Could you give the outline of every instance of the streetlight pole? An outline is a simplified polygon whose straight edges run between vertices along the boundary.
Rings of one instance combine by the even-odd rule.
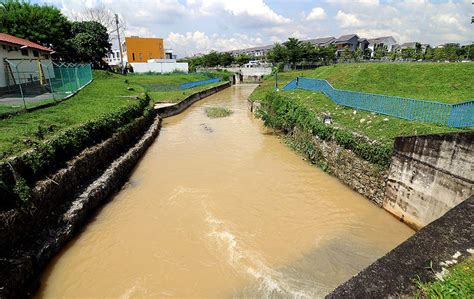
[[[118,14],[115,14],[116,27],[118,40],[119,45],[120,63],[121,68],[123,68],[123,60],[122,47],[120,38],[119,25]]]

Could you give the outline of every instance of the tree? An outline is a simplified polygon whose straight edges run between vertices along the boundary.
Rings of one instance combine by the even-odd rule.
[[[112,42],[117,36],[116,32],[117,28],[115,13],[104,5],[101,4],[91,8],[86,8],[79,13],[74,16],[76,21],[94,21],[99,23],[106,27],[109,38]],[[124,37],[124,33],[126,29],[126,21],[122,16],[118,15],[119,24],[118,25],[119,30],[122,41]]]
[[[32,4],[17,0],[7,0],[0,3],[0,32],[9,34],[35,42],[44,46],[53,48],[56,52],[57,56],[68,59],[69,55],[69,49],[66,41],[71,37],[71,24],[66,17],[62,14],[60,10],[52,6],[46,5]]]
[[[301,41],[295,38],[289,38],[289,40],[282,44],[287,48],[288,61],[296,68],[296,64],[301,61],[302,48],[301,47]]]
[[[425,50],[424,56],[424,60],[432,60],[433,58],[433,49],[428,45],[426,49]]]
[[[216,51],[212,50],[209,54],[203,56],[203,60],[204,66],[209,67],[214,67],[218,65],[219,65],[219,55]]]
[[[420,43],[416,42],[415,47],[415,59],[417,59],[418,60],[423,58],[423,52],[422,45]]]
[[[240,53],[242,54],[238,54],[234,59],[235,63],[239,65],[242,65],[248,63],[250,60],[250,56],[244,53]]]
[[[341,60],[344,62],[348,62],[352,60],[353,58],[353,53],[347,48],[345,48],[342,53],[341,56]]]
[[[408,49],[402,49],[402,58],[407,59],[415,59],[416,57],[416,53],[415,49],[411,48],[406,48]]]
[[[328,46],[318,48],[320,58],[325,66],[329,64],[334,60],[336,51],[336,47],[333,43],[332,45],[326,45]]]
[[[433,50],[433,59],[436,61],[441,61],[446,59],[446,56],[443,48],[438,47]]]
[[[361,57],[361,49],[358,47],[357,47],[354,52],[353,55],[356,62],[359,62]]]
[[[386,46],[379,46],[375,48],[374,55],[374,59],[378,59],[379,60],[386,56],[388,52]]]
[[[224,66],[228,66],[232,64],[234,60],[233,56],[229,53],[228,52],[224,52],[219,54],[219,65]]]
[[[283,64],[287,62],[288,56],[287,49],[283,45],[279,43],[275,43],[272,49],[268,52],[267,56],[269,61],[275,64]]]
[[[71,30],[73,37],[68,41],[74,51],[74,61],[88,62],[92,63],[94,67],[100,67],[103,63],[102,59],[110,50],[111,46],[109,42],[109,36],[105,27],[99,23],[94,21],[86,21],[82,22],[73,22]]]
[[[370,48],[366,48],[364,51],[363,55],[363,59],[368,60],[371,58],[372,50]]]

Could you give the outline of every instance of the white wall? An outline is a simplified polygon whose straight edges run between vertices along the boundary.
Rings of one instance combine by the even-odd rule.
[[[180,71],[188,73],[188,63],[168,62],[165,63],[161,62],[150,62],[146,63],[131,63],[132,66],[135,73],[157,72],[158,73],[170,73],[174,71]]]
[[[0,43],[0,87],[4,87],[8,86],[8,79],[12,76],[8,74],[7,63],[3,61],[4,58],[11,59],[25,59],[20,62],[19,60],[11,60],[14,64],[18,65],[18,71],[21,73],[20,76],[16,73],[15,69],[12,65],[12,69],[14,76],[16,82],[26,83],[39,80],[39,75],[38,58],[33,56],[33,49],[27,49],[29,56],[23,56],[20,50],[16,51],[10,51],[3,49],[3,45]],[[54,73],[52,65],[51,60],[42,59],[44,75],[46,79],[49,79],[48,71],[52,78],[54,78]],[[41,57],[42,53],[43,52],[38,51]],[[21,46],[15,46],[18,48]],[[30,61],[27,59],[33,59]]]

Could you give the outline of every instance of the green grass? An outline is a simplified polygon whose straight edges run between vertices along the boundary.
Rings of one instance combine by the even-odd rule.
[[[332,100],[320,92],[316,92],[298,89],[278,93],[288,96],[293,100],[313,111],[316,116],[322,119],[326,115],[330,115],[335,126],[345,128],[383,143],[391,143],[398,136],[427,134],[452,132],[461,130],[452,128],[434,125],[428,123],[412,122],[397,118],[361,110],[356,110],[335,104]]]
[[[147,84],[176,84],[207,79],[215,75],[206,73],[192,74],[186,74],[176,73],[163,75],[151,74],[136,74],[125,76],[102,71],[94,71],[94,79],[91,84],[85,87],[71,98],[54,106],[27,113],[22,113],[0,120],[0,158],[18,154],[25,150],[31,148],[32,143],[46,140],[65,129],[83,124],[101,118],[104,114],[116,112],[127,106],[138,104],[137,96],[144,97]],[[204,85],[181,91],[157,92],[150,92],[149,96],[155,102],[179,102],[191,94],[224,83],[219,82]],[[16,108],[0,105],[0,113],[17,111]],[[41,135],[41,141],[37,138]]]
[[[417,99],[427,99],[450,103],[460,102],[474,98],[474,84],[470,83],[474,77],[474,63],[367,63],[365,64],[347,64],[322,67],[311,70],[284,72],[279,74],[279,87],[281,88],[288,82],[299,76],[327,79],[335,88],[398,96],[411,97]],[[330,115],[333,120],[335,126],[341,127],[381,142],[390,143],[398,136],[453,132],[462,130],[427,123],[415,122],[359,110],[354,115],[354,109],[337,105],[323,94],[318,92],[298,89],[287,91],[279,91],[281,95],[287,96],[308,108],[321,118],[325,115]],[[262,101],[268,93],[274,89],[275,80],[273,76],[267,76],[264,81],[252,94],[250,98],[254,101]]]
[[[433,282],[425,283],[417,282],[418,289],[415,293],[415,297],[422,298],[474,298],[474,259],[472,257],[450,268],[448,274],[441,280],[437,280]]]
[[[205,110],[206,115],[210,118],[218,118],[230,116],[233,112],[233,111],[227,108],[223,107],[206,107]]]
[[[4,152],[3,156],[8,156],[17,154],[31,147],[31,141],[35,141],[41,128],[48,128],[44,134],[44,139],[54,135],[64,129],[82,124],[100,118],[103,114],[118,111],[122,108],[130,105],[134,105],[138,103],[136,97],[143,94],[143,87],[135,83],[125,84],[123,76],[110,74],[102,74],[102,72],[95,72],[96,79],[72,98],[57,105],[32,112],[16,115],[7,119],[0,120],[0,153]],[[126,89],[128,86],[134,89],[131,91]]]
[[[279,87],[281,88],[287,83],[298,76],[325,79],[329,81],[335,88],[388,95],[406,97],[417,99],[430,100],[448,103],[454,103],[474,99],[474,62],[467,63],[376,63],[342,64],[322,67],[311,70],[284,72],[279,74]],[[274,88],[275,80],[273,76],[269,76],[251,96],[254,101],[262,98],[266,92]]]

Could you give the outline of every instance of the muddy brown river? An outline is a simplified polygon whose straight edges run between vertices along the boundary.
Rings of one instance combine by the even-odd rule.
[[[97,298],[188,297],[211,298],[247,297],[321,297],[412,235],[413,231],[379,208],[329,175],[305,161],[288,147],[247,110],[247,99],[255,85],[234,86],[195,104],[182,114],[165,120],[160,135],[134,170],[129,181],[52,263],[44,274],[37,298]],[[203,109],[210,106],[222,106],[230,108],[234,113],[229,117],[209,119]]]

